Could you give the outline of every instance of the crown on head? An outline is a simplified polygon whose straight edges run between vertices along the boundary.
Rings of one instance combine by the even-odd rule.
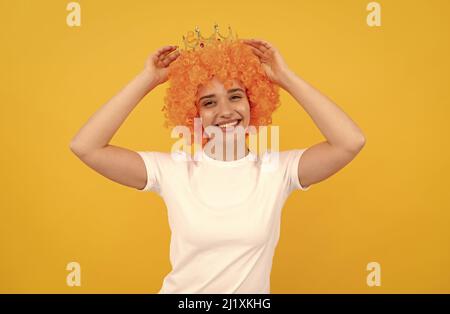
[[[185,37],[183,34],[183,41],[185,46],[185,50],[196,50],[204,47],[213,43],[217,41],[232,41],[238,39],[237,33],[235,31],[234,36],[230,26],[227,27],[229,31],[228,36],[223,36],[219,31],[219,27],[216,22],[214,25],[214,33],[208,37],[203,37],[200,32],[200,30],[198,26],[195,27],[195,35],[193,31],[189,31]]]

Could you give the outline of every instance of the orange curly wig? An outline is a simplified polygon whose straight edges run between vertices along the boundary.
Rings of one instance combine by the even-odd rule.
[[[165,104],[162,110],[166,120],[164,124],[166,128],[182,125],[187,126],[191,132],[191,143],[194,143],[194,118],[200,117],[197,105],[197,94],[200,86],[205,84],[215,76],[228,90],[232,84],[232,80],[239,80],[245,88],[250,107],[250,124],[258,130],[260,126],[272,124],[271,114],[280,106],[279,95],[279,86],[270,81],[261,65],[259,58],[255,55],[249,46],[239,40],[229,42],[218,41],[194,51],[180,51],[179,57],[169,65],[168,79],[170,84],[164,99]],[[202,137],[202,147],[210,139]]]

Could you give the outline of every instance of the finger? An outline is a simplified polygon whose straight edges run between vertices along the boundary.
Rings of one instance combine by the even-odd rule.
[[[267,54],[268,49],[264,47],[258,46],[250,46],[250,47],[254,53],[261,57],[265,56],[266,58]]]
[[[266,51],[272,49],[266,45],[263,44],[263,43],[256,41],[251,41],[247,43],[249,44],[247,45],[249,45],[258,49],[262,52],[265,53]]]
[[[261,46],[265,47],[266,49],[270,49],[274,47],[268,42],[264,40],[258,39],[253,39],[253,42],[258,45]]]
[[[164,52],[165,51],[166,51],[170,50],[172,46],[165,46],[157,50],[156,55],[158,55]]]
[[[244,41],[251,42],[257,44],[261,44],[268,43],[263,40],[259,39],[251,38],[252,39],[247,39]]]
[[[258,46],[258,43],[254,41],[250,40],[244,40],[244,43],[250,45],[254,46]]]
[[[179,51],[175,51],[175,52],[167,56],[166,59],[167,59],[171,62],[177,58],[179,57],[180,53]]]
[[[156,58],[156,60],[158,60],[162,61],[169,56],[175,54],[175,53],[179,53],[179,51],[172,52],[174,51],[172,50],[167,50],[169,51],[164,51],[161,55],[157,55]]]
[[[263,44],[266,44],[264,45],[269,44],[270,45],[268,42],[262,39],[254,38],[253,40],[256,42]]]
[[[174,46],[168,49],[169,50],[165,50],[159,55],[163,57],[164,57],[171,53],[177,49],[178,48]]]
[[[176,58],[178,58],[180,54],[179,51],[178,51],[174,52],[175,53],[169,55],[162,60],[162,64],[163,62],[164,66],[166,66],[173,62]]]
[[[169,45],[165,46],[159,49],[161,51],[169,50],[177,48],[179,46],[173,45]]]
[[[159,56],[166,54],[171,51],[175,50],[178,47],[176,46],[165,46],[163,47],[157,51],[156,55]]]
[[[176,48],[174,50],[170,50],[163,52],[160,56],[160,58],[166,58],[168,56],[172,55],[176,53],[180,53],[179,52],[178,50],[175,50]]]
[[[262,44],[261,43],[253,39],[246,39],[245,38],[244,43],[251,45],[254,45],[258,46]]]
[[[264,54],[259,50],[257,48],[251,47],[251,48],[255,55],[256,55],[261,58],[265,57],[264,56]]]
[[[247,44],[252,47],[260,50],[260,51],[264,53],[267,49],[267,48],[258,43],[254,42],[248,42]]]

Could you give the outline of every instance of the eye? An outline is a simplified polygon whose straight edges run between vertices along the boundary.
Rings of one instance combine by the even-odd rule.
[[[239,99],[243,98],[239,95],[235,95],[231,96],[231,99]],[[206,101],[208,102],[204,102],[203,105],[204,106],[210,106],[208,105],[215,103],[212,101]]]

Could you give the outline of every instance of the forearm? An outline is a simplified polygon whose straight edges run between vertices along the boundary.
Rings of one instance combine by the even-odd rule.
[[[290,93],[309,115],[326,139],[329,144],[350,151],[359,151],[366,141],[362,131],[350,117],[331,100],[301,78],[293,72],[288,72],[284,77],[282,87]]]
[[[82,127],[72,140],[70,145],[72,150],[77,153],[82,154],[87,153],[96,149],[106,146],[131,112],[145,95],[157,86],[152,75],[143,71],[133,78],[122,90],[96,111]]]

